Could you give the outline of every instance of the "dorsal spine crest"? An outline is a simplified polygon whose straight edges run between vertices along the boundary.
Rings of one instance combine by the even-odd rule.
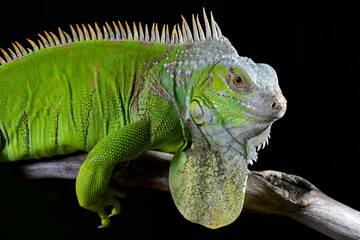
[[[32,49],[26,49],[16,41],[12,44],[14,51],[12,49],[8,48],[10,55],[4,50],[0,48],[1,51],[4,57],[0,57],[0,66],[16,59],[18,60],[30,52],[35,52],[41,49],[65,46],[79,41],[100,40],[114,41],[137,40],[143,42],[170,44],[174,45],[181,44],[191,44],[195,42],[208,41],[212,40],[217,41],[224,41],[220,28],[214,20],[212,13],[209,22],[204,8],[203,13],[205,28],[205,34],[200,23],[198,14],[196,17],[192,14],[192,31],[184,17],[182,15],[182,25],[176,24],[170,36],[168,24],[163,25],[161,35],[159,31],[157,22],[153,24],[150,33],[146,24],[144,32],[140,21],[137,28],[135,21],[133,24],[132,30],[125,20],[125,29],[119,20],[117,25],[114,21],[112,28],[106,21],[101,30],[96,21],[93,28],[89,23],[87,26],[81,23],[81,27],[76,23],[76,30],[71,24],[70,26],[71,36],[64,31],[58,28],[58,36],[51,32],[44,31],[45,37],[41,34],[39,34],[38,44],[29,39],[25,39],[30,43]]]

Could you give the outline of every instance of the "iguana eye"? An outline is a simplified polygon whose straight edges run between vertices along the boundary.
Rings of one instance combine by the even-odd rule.
[[[244,76],[242,76],[237,74],[233,76],[233,83],[237,86],[241,86],[245,84],[245,81]]]
[[[248,92],[250,91],[250,87],[248,81],[248,77],[239,69],[233,69],[231,66],[228,71],[228,74],[226,80],[230,89],[235,93],[244,92]]]

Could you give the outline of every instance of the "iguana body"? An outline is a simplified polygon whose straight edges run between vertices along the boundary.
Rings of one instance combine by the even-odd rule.
[[[36,52],[20,61],[15,61],[1,66],[2,83],[7,85],[1,87],[1,121],[8,144],[1,155],[1,159],[13,161],[21,159],[31,159],[69,153],[80,150],[89,151],[95,146],[97,142],[111,132],[143,117],[138,113],[135,90],[135,85],[144,85],[144,81],[141,77],[147,64],[154,58],[163,56],[167,49],[164,45],[145,46],[136,41],[126,41],[122,43],[116,43],[98,40],[77,42],[67,47],[51,48]],[[19,113],[14,117],[13,112]],[[113,66],[122,66],[117,69]]]
[[[108,204],[113,206],[112,216],[119,213],[120,205],[115,196],[122,197],[121,193],[107,186],[114,166],[120,162],[130,160],[148,149],[155,149],[175,153],[170,172],[170,186],[175,203],[182,214],[189,220],[214,228],[229,224],[237,218],[241,211],[245,190],[247,174],[247,163],[256,158],[255,147],[267,140],[272,122],[285,114],[286,102],[281,93],[274,70],[267,65],[254,64],[250,59],[240,57],[212,19],[212,28],[205,15],[205,34],[198,20],[193,19],[193,33],[184,20],[182,30],[174,28],[171,38],[168,30],[164,27],[161,38],[156,25],[150,34],[139,25],[139,32],[135,25],[132,32],[126,23],[127,32],[120,24],[111,28],[107,23],[102,32],[96,24],[95,31],[90,27],[77,28],[77,32],[72,28],[72,37],[59,29],[60,39],[51,33],[42,38],[38,45],[29,40],[35,51],[30,52],[16,42],[13,51],[9,49],[10,55],[3,50],[4,58],[0,58],[0,113],[0,161],[13,161],[46,157],[87,150],[89,154],[80,171],[75,185],[80,205],[99,214],[104,228],[110,221],[104,209]]]

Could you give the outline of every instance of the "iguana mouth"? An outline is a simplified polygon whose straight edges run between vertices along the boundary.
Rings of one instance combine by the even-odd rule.
[[[258,107],[251,103],[246,101],[247,100],[244,100],[238,103],[242,104],[241,105],[249,110],[251,115],[256,116],[256,117],[261,119],[264,121],[271,121],[274,119],[272,113],[269,111],[264,110],[263,107]]]

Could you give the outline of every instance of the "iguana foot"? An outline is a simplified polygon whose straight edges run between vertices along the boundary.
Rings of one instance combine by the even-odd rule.
[[[109,217],[111,217],[119,214],[121,209],[120,201],[116,198],[124,198],[126,194],[124,192],[114,189],[110,187],[107,187],[106,191],[99,197],[94,199],[93,197],[85,198],[79,198],[79,201],[80,205],[86,209],[96,212],[97,212],[100,217],[101,221],[101,225],[97,228],[102,229],[107,227],[110,225],[110,221]],[[112,210],[110,214],[108,214],[104,208],[108,206],[113,206]]]
[[[100,229],[104,229],[110,225],[110,221],[109,217],[112,217],[119,214],[121,209],[120,201],[116,198],[123,198],[127,195],[124,192],[108,187],[107,191],[106,191],[98,201],[97,207],[97,210],[95,210],[99,215],[101,219],[101,225],[97,227]],[[111,213],[108,215],[104,208],[107,206],[113,206]]]

